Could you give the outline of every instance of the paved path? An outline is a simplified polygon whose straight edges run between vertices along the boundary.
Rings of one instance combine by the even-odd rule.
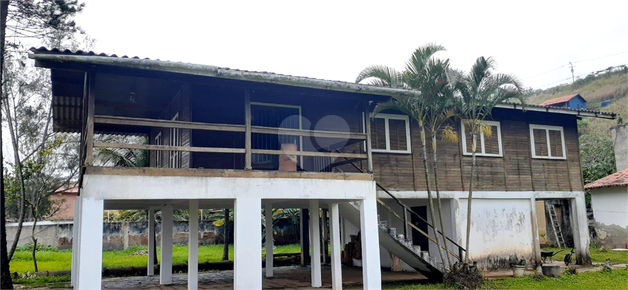
[[[187,289],[187,274],[173,274],[173,283],[170,285],[159,285],[159,276],[141,277],[124,277],[103,279],[103,289]],[[275,268],[274,277],[270,278],[263,277],[263,289],[311,289],[310,277],[310,267],[292,266],[287,267],[279,267]],[[199,274],[199,289],[233,289],[233,270],[227,271],[203,272]],[[382,270],[382,282],[391,282],[418,283],[426,278],[416,272],[393,272]],[[344,286],[354,286],[362,284],[362,273],[361,268],[349,267],[343,267],[342,272]],[[329,266],[323,266],[322,272],[323,284],[323,288],[331,288],[331,270]]]

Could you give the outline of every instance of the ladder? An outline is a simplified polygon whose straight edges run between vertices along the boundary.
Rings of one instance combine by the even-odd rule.
[[[551,224],[552,223],[557,243],[559,248],[563,248],[565,245],[564,238],[562,232],[556,213],[555,208],[553,204],[549,204],[548,207],[550,219]]]

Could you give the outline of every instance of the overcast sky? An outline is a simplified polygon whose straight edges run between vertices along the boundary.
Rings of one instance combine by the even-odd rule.
[[[120,1],[84,0],[86,8],[76,21],[97,41],[94,50],[98,52],[213,65],[353,82],[360,71],[368,65],[381,64],[402,69],[405,62],[416,47],[429,43],[441,44],[448,49],[438,57],[450,58],[454,67],[467,71],[478,56],[491,56],[498,62],[498,71],[515,74],[526,87],[544,88],[568,82],[571,78],[569,62],[574,63],[575,77],[612,66],[628,63],[628,20],[626,3],[621,1],[508,1],[490,2],[468,1],[289,1],[282,2],[200,1]]]

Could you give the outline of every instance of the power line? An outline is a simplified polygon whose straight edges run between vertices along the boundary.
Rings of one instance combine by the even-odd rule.
[[[623,54],[628,52],[628,50],[616,53],[609,54],[602,56],[590,59],[583,60],[567,63],[563,65],[550,70],[533,76],[522,79],[522,80],[526,80],[538,77],[539,76],[549,73],[568,66],[572,66],[573,69],[573,64],[597,60],[609,57]]]

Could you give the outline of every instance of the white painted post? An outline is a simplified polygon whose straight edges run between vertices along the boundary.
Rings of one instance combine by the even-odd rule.
[[[588,223],[584,193],[585,192],[579,192],[574,199],[570,200],[571,217],[575,251],[576,259],[573,263],[584,264],[590,264],[591,260],[589,248],[590,242],[590,238],[588,228]]]
[[[332,283],[332,289],[342,289],[342,276],[341,253],[342,250],[340,240],[340,229],[339,225],[340,221],[339,216],[338,203],[332,203],[329,210],[330,216],[330,232],[331,254],[331,261]]]
[[[188,290],[196,290],[198,287],[198,234],[199,230],[198,211],[198,200],[189,200],[189,232],[188,239],[189,243],[188,262]]]
[[[535,270],[537,275],[542,275],[542,261],[540,245],[540,238],[538,228],[538,221],[536,209],[536,200],[533,195],[530,200],[531,214],[532,229],[533,245],[533,251],[535,258]]]
[[[321,259],[321,239],[320,234],[319,211],[319,201],[314,199],[309,201],[310,222],[311,252],[311,279],[312,287],[322,287]]]
[[[381,289],[381,271],[380,264],[379,241],[378,233],[377,210],[377,204],[375,196],[373,196],[362,200],[360,204],[360,217],[361,237],[363,285],[364,289]]]
[[[148,257],[147,272],[147,276],[151,276],[154,275],[155,253],[155,214],[155,208],[149,208],[148,211],[148,251],[147,255]]]
[[[248,197],[237,198],[234,203],[234,289],[262,289],[262,268],[261,261],[256,259],[255,257],[261,258],[261,254],[260,249],[262,248],[260,218],[261,198],[252,196]]]
[[[79,234],[79,243],[78,272],[77,289],[101,289],[102,256],[103,216],[104,204],[103,200],[99,200],[91,198],[82,198],[80,211],[81,227]]]
[[[160,284],[172,284],[172,266],[173,226],[173,208],[172,204],[168,204],[163,206],[161,212],[162,219],[161,232],[161,251],[160,274]]]
[[[73,228],[72,251],[72,255],[71,278],[71,286],[76,287],[77,285],[78,266],[79,248],[79,243],[80,221],[80,204],[81,198],[80,196],[75,199],[74,205]]]
[[[265,220],[266,232],[265,239],[266,243],[265,247],[266,251],[266,277],[273,277],[273,271],[274,253],[273,249],[274,245],[273,228],[272,205],[270,202],[265,205]]]

